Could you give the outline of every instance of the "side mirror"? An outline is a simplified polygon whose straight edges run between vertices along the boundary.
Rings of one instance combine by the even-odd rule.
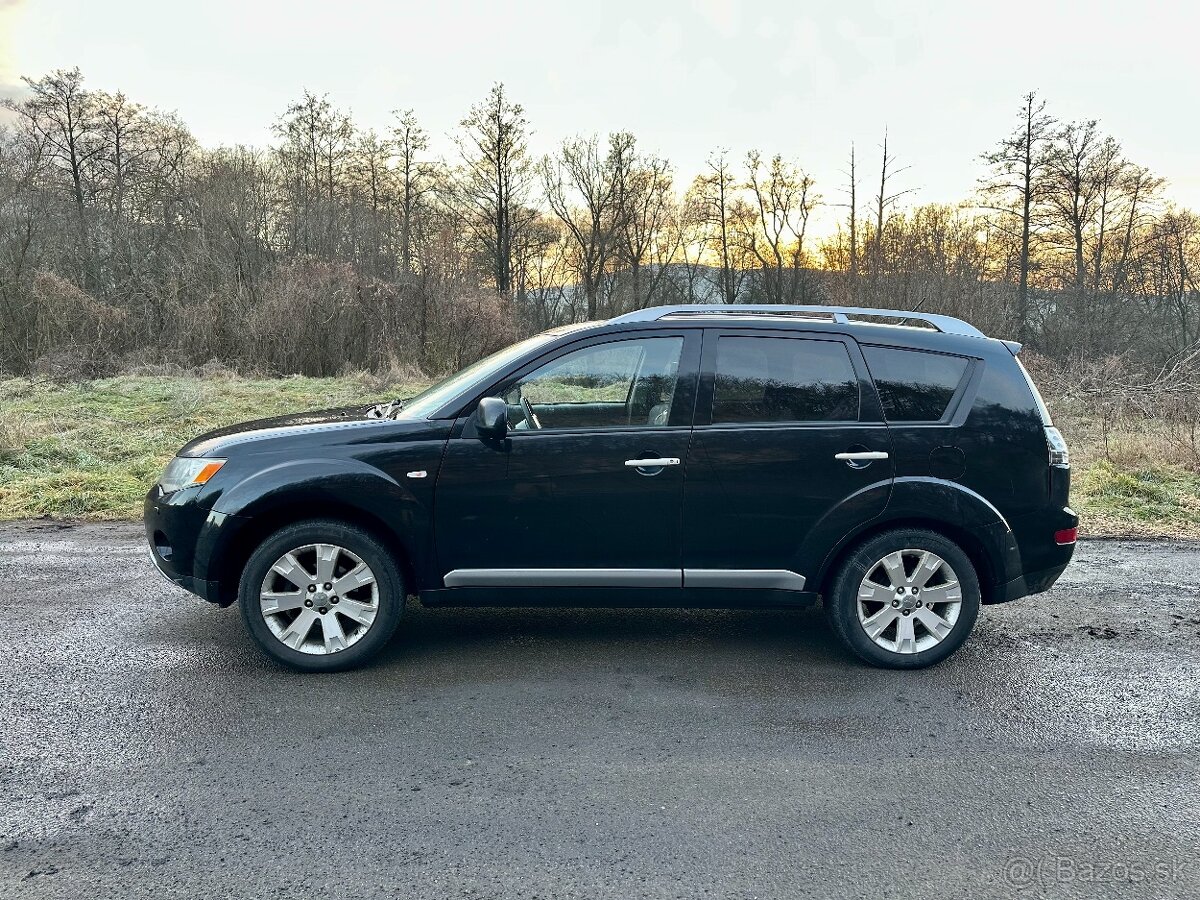
[[[476,428],[482,438],[501,440],[506,437],[508,429],[508,407],[503,399],[496,397],[485,397],[479,403],[476,416]]]

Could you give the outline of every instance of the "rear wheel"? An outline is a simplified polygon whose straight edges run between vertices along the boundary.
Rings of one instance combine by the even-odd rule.
[[[335,671],[359,666],[386,644],[397,626],[406,597],[402,577],[393,556],[373,535],[354,526],[334,521],[313,520],[286,527],[266,539],[252,555],[243,572],[239,588],[239,600],[244,621],[259,646],[277,661],[302,671]]]
[[[826,602],[827,615],[835,632],[847,647],[865,661],[877,666],[901,669],[923,668],[947,658],[965,642],[976,620],[981,599],[977,574],[969,558],[956,544],[936,532],[920,529],[897,529],[868,539],[844,560]]]

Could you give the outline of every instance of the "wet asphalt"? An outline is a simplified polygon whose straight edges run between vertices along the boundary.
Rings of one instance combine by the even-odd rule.
[[[956,656],[931,671],[900,673],[863,668],[838,647],[818,611],[426,610],[412,603],[389,651],[368,671],[305,677],[279,669],[255,652],[234,610],[218,610],[161,581],[147,560],[137,525],[0,526],[0,608],[5,630],[0,668],[0,898],[264,897],[567,898],[1017,897],[1197,897],[1200,886],[1200,545],[1089,542],[1052,593],[983,611],[974,636]]]

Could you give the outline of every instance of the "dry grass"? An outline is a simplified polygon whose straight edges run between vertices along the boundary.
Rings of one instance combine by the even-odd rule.
[[[0,382],[0,519],[48,517],[71,519],[129,519],[138,517],[143,496],[177,448],[197,434],[226,424],[295,411],[371,402],[414,393],[420,387],[407,372],[385,379],[363,376],[328,379],[249,379],[219,372],[207,375],[131,376],[71,384],[14,379]],[[1113,428],[1083,416],[1071,416],[1068,410],[1057,416],[1073,452],[1074,482],[1072,502],[1083,518],[1083,533],[1092,536],[1183,536],[1200,538],[1200,462],[1187,433],[1152,421],[1128,422]]]
[[[127,519],[139,517],[142,498],[179,446],[198,434],[223,425],[295,411],[371,402],[412,393],[421,385],[391,384],[366,376],[326,379],[299,378],[255,380],[221,374],[207,377],[159,376],[129,376],[67,385],[18,379],[0,381],[0,519],[40,517],[102,519]]]
[[[1060,418],[1059,423],[1071,447],[1073,468],[1072,505],[1081,513],[1083,533],[1091,536],[1180,537],[1200,539],[1200,474],[1194,446],[1179,430],[1154,421],[1128,422],[1106,428],[1093,420]]]

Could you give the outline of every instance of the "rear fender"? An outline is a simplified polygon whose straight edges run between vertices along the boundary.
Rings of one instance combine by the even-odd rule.
[[[842,558],[853,546],[870,536],[893,527],[926,527],[940,532],[961,545],[976,562],[985,602],[989,600],[992,588],[1007,582],[1021,574],[1021,558],[1013,532],[1003,514],[985,497],[958,483],[926,476],[910,476],[895,478],[887,505],[880,515],[870,521],[861,521],[845,532],[826,554],[819,570],[817,584],[826,592]]]
[[[890,473],[887,479],[864,486],[832,507],[815,523],[803,538],[792,566],[793,571],[804,573],[811,572],[814,564],[823,561],[830,547],[838,544],[848,534],[860,529],[864,523],[871,523],[886,509],[893,482]],[[820,584],[820,580],[813,580],[808,583],[813,586]]]

